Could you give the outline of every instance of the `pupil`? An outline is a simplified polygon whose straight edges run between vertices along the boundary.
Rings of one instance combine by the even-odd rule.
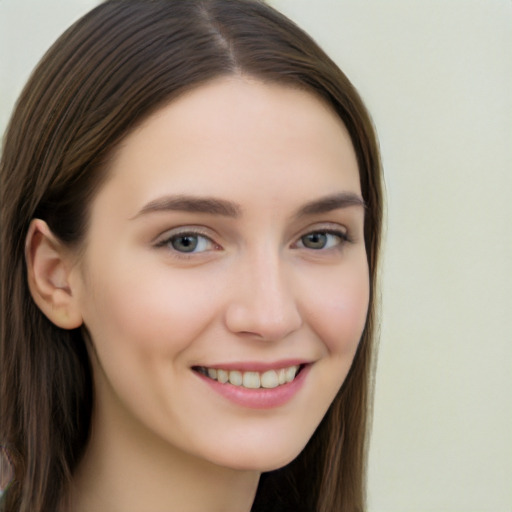
[[[313,233],[307,235],[303,237],[303,243],[306,247],[314,249],[320,249],[326,246],[327,239],[327,235],[323,233]]]
[[[172,243],[173,248],[181,252],[192,252],[196,249],[198,242],[197,236],[185,235],[186,236],[181,236],[174,239]]]

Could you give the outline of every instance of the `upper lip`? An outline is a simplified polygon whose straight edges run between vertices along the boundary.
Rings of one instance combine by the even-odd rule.
[[[311,363],[310,360],[294,358],[296,359],[286,359],[270,362],[247,361],[231,362],[222,362],[209,364],[195,365],[197,367],[221,369],[230,371],[233,370],[248,371],[263,372],[271,370],[276,370],[293,366],[299,366]]]

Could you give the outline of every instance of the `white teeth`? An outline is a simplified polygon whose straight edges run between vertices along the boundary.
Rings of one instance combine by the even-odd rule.
[[[266,372],[261,375],[261,387],[266,388],[274,388],[278,386],[279,384],[278,376],[276,372],[277,371],[271,370]]]
[[[247,388],[254,389],[256,389],[260,387],[260,376],[258,372],[244,372],[243,377],[243,386]]]
[[[229,374],[229,382],[234,385],[237,386],[241,386],[243,382],[242,372],[236,371],[230,371]]]
[[[218,369],[220,370],[217,370],[217,378],[218,382],[223,383],[227,383],[229,379],[229,376],[227,371]]]
[[[296,375],[298,368],[299,367],[294,366],[292,367],[290,367],[285,370],[286,374],[286,382],[292,382],[294,379]]]
[[[215,380],[222,384],[229,383],[236,386],[241,386],[250,389],[266,388],[271,389],[293,381],[298,373],[299,366],[295,365],[277,370],[269,370],[262,373],[254,371],[248,371],[244,372],[236,370],[229,371],[220,369],[201,367],[200,372]]]

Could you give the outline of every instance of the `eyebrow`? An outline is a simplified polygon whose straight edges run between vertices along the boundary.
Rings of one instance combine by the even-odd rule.
[[[147,204],[136,214],[134,218],[138,217],[145,214],[155,212],[178,211],[183,211],[193,213],[203,213],[224,216],[234,218],[240,217],[241,213],[241,207],[235,203],[221,199],[209,197],[199,197],[183,195],[167,196],[155,199]]]
[[[296,217],[321,214],[335,210],[354,206],[358,206],[366,209],[366,203],[360,195],[350,192],[343,192],[324,197],[307,203],[298,210]]]
[[[202,197],[183,195],[177,195],[175,196],[165,196],[151,201],[144,206],[133,218],[134,219],[149,213],[172,211],[182,211],[192,213],[206,213],[206,214],[223,216],[231,218],[239,218],[243,212],[241,206],[236,203],[218,198],[208,197]],[[299,218],[304,216],[315,215],[329,212],[335,210],[355,206],[366,208],[365,201],[357,194],[350,192],[336,193],[338,194],[329,195],[307,203],[296,212],[295,217]]]

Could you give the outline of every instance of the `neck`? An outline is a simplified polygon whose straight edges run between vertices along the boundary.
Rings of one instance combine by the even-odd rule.
[[[259,473],[254,471],[243,471],[219,466],[179,450],[125,415],[120,414],[111,407],[106,408],[96,404],[92,422],[91,437],[84,456],[75,474],[66,509],[78,512],[89,512],[93,510],[106,510],[113,512],[203,512],[249,512],[257,489]]]

